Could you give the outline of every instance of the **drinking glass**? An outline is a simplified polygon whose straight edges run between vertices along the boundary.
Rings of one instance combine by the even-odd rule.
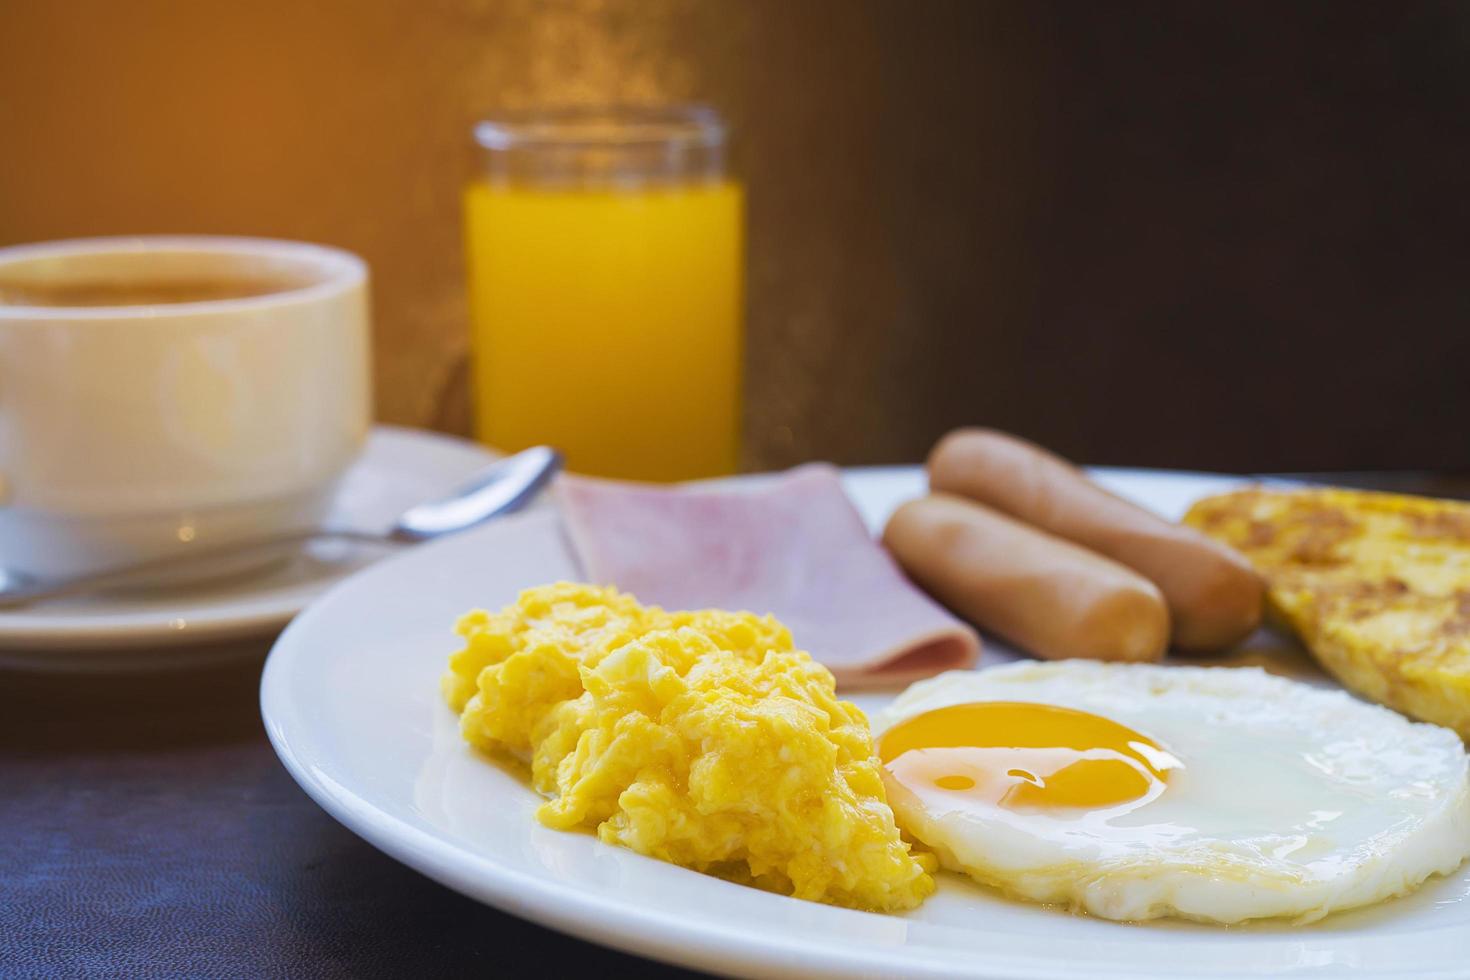
[[[573,109],[498,115],[474,128],[484,166],[465,194],[476,428],[479,439],[506,452],[545,442],[565,452],[570,469],[591,474],[659,482],[731,474],[738,457],[742,343],[743,197],[724,167],[725,129],[716,113],[706,107],[685,107]]]

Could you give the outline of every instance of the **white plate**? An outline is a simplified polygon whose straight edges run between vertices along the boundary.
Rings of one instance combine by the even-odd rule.
[[[1414,895],[1371,910],[1343,914],[1306,928],[1266,925],[1222,929],[1187,924],[1123,925],[1005,900],[957,875],[943,874],[939,892],[913,913],[883,916],[803,902],[721,881],[600,843],[593,836],[547,830],[532,817],[539,799],[522,781],[466,747],[438,693],[438,678],[456,644],[450,628],[457,615],[475,606],[500,607],[523,587],[578,575],[552,512],[519,516],[420,548],[360,573],[313,606],[286,630],[269,657],[262,684],[262,710],[271,739],[293,777],[334,817],[391,856],[458,891],[527,919],[632,952],[728,974],[975,976],[1006,978],[1313,975],[1465,977],[1470,939],[1470,873],[1432,882]],[[1182,474],[1106,471],[1100,479],[1118,491],[1175,518],[1193,498],[1229,488],[1238,480]],[[851,472],[847,487],[874,528],[902,500],[922,491],[918,470],[888,469]],[[1296,651],[1279,661],[1288,670],[1324,682]],[[983,658],[988,666],[1010,658],[992,641]],[[854,698],[871,711],[892,695]],[[1274,658],[1265,647],[1241,659]]]
[[[233,653],[219,643],[272,634],[331,586],[383,554],[381,549],[326,543],[307,546],[301,553],[269,569],[193,589],[101,594],[47,602],[15,610],[0,610],[0,666],[57,670],[110,669],[170,664]],[[363,454],[343,478],[329,521],[330,525],[373,531],[386,530],[399,513],[411,505],[449,492],[468,476],[497,457],[491,451],[467,441],[412,429],[380,426],[373,429]]]

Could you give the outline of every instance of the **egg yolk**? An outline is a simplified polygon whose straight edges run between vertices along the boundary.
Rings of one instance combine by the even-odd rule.
[[[983,799],[1007,807],[1054,807],[1099,808],[1133,801],[1162,789],[1169,771],[1182,767],[1178,760],[1147,737],[1119,723],[1083,711],[1044,704],[1013,702],[978,702],[941,707],[904,720],[883,734],[878,744],[879,759],[895,780],[924,795],[936,788]]]

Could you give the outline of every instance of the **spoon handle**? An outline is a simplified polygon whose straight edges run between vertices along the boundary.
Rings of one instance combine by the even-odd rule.
[[[462,530],[487,520],[519,510],[537,496],[561,467],[563,457],[551,447],[537,446],[503,458],[483,468],[448,496],[407,509],[387,534],[331,528],[305,529],[180,556],[173,556],[122,566],[61,581],[36,581],[23,576],[0,579],[0,610],[39,601],[140,584],[165,577],[187,581],[220,576],[220,567],[258,553],[294,547],[313,540],[332,539],[388,546],[418,542]]]
[[[251,556],[294,547],[316,540],[337,540],[391,546],[406,542],[385,535],[341,529],[315,528],[209,549],[182,556],[173,556],[125,565],[59,581],[23,581],[0,589],[0,609],[13,608],[36,602],[143,584],[166,575],[187,584],[190,579],[198,580],[202,572],[209,579],[221,575],[217,568]]]

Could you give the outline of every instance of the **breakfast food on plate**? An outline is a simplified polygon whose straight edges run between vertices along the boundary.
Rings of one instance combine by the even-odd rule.
[[[825,465],[806,465],[754,487],[736,489],[704,486],[663,487],[563,476],[557,483],[557,497],[564,524],[587,579],[617,587],[665,608],[748,609],[771,613],[789,626],[804,646],[847,687],[903,683],[948,669],[972,666],[979,655],[977,634],[912,585],[869,532],[843,490],[837,470]]]
[[[1074,542],[1132,568],[1159,586],[1170,609],[1174,644],[1182,649],[1204,651],[1227,648],[1249,635],[1260,624],[1263,586],[1249,564],[1232,550],[1190,528],[1167,521],[1104,490],[1067,461],[1027,441],[987,429],[962,429],[947,435],[933,450],[927,463],[931,489],[971,498],[1048,532]]]
[[[1470,739],[1470,504],[1408,496],[1334,489],[1291,490],[1250,489],[1202,500],[1189,511],[1185,521],[1243,551],[1267,579],[1271,610],[1297,633],[1321,664],[1350,689],[1419,719],[1446,725]]]
[[[1124,566],[974,502],[942,493],[904,503],[892,516],[884,532],[884,543],[916,582],[961,614],[1039,656],[1056,659],[1074,657],[1132,661],[1161,659],[1169,641],[1169,615],[1162,596],[1153,584]]]
[[[524,591],[517,602],[498,613],[470,612],[457,624],[466,646],[452,657],[442,687],[468,741],[479,748],[510,754],[530,764],[534,787],[549,798],[536,813],[544,824],[559,829],[593,828],[601,840],[667,861],[802,898],[873,910],[912,909],[934,890],[932,856],[914,854],[900,837],[886,799],[864,714],[835,695],[832,674],[792,644],[791,634],[773,617],[719,611],[667,612],[609,588],[561,583]]]
[[[1067,905],[1109,919],[1138,920],[1169,916],[1226,924],[1267,917],[1289,917],[1300,923],[1409,892],[1431,875],[1450,873],[1470,854],[1470,790],[1464,746],[1451,730],[1408,720],[1339,691],[1324,691],[1251,669],[1184,667],[1070,661],[948,673],[916,684],[873,720],[889,800],[904,830],[938,854],[941,864],[1020,898]]]

